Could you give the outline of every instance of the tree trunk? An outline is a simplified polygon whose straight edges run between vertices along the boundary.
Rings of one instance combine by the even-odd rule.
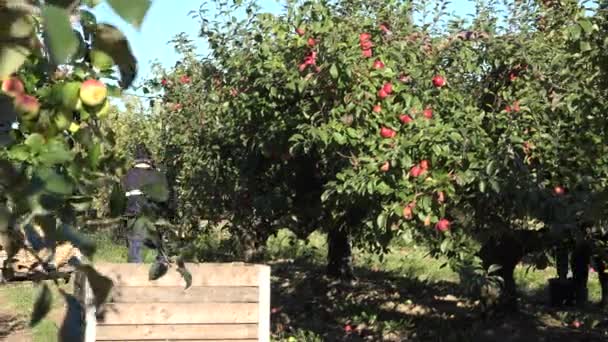
[[[577,305],[584,306],[588,301],[588,286],[587,288],[588,281],[589,267],[591,259],[591,246],[588,242],[585,241],[577,243],[572,255],[571,266],[573,275],[574,295]]]
[[[353,279],[352,252],[348,232],[343,228],[331,230],[328,234],[328,254],[327,275],[333,277],[343,279]]]

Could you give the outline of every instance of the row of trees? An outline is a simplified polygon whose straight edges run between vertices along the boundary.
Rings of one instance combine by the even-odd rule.
[[[582,220],[598,228],[605,216],[606,155],[605,80],[605,13],[601,3],[581,3],[572,0],[548,1],[479,2],[472,22],[446,15],[443,1],[431,10],[427,1],[287,1],[284,12],[278,15],[261,12],[255,3],[218,4],[219,14],[245,8],[244,20],[202,20],[201,36],[210,44],[210,55],[200,60],[187,53],[181,63],[150,81],[150,87],[162,88],[164,161],[174,182],[178,206],[175,213],[185,235],[199,235],[198,220],[201,216],[216,222],[228,220],[231,228],[255,254],[278,227],[289,227],[302,238],[317,228],[328,232],[328,273],[335,276],[352,277],[350,258],[352,245],[384,252],[392,238],[399,236],[428,246],[435,255],[446,254],[455,269],[471,264],[481,242],[516,231],[548,228],[547,242],[565,244],[579,234]],[[187,52],[189,42],[182,39],[177,46]]]

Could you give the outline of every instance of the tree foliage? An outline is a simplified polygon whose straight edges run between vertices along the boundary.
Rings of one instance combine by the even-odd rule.
[[[209,44],[211,53],[200,61],[190,56],[151,84],[164,89],[166,146],[176,178],[183,187],[177,201],[190,210],[181,215],[205,216],[214,220],[228,219],[241,236],[263,240],[278,227],[287,226],[304,236],[316,228],[344,232],[355,244],[381,251],[397,236],[428,245],[434,253],[448,254],[454,267],[471,260],[479,242],[511,230],[548,227],[555,242],[565,242],[564,232],[579,234],[581,220],[600,224],[604,215],[605,156],[603,63],[604,10],[588,10],[578,1],[513,1],[503,6],[481,2],[471,22],[447,15],[441,2],[433,9],[428,2],[396,1],[320,1],[287,2],[283,14],[262,13],[254,2],[219,5],[219,12],[226,15],[236,8],[244,8],[247,17],[240,21],[221,16],[215,21],[203,20],[201,35]]]

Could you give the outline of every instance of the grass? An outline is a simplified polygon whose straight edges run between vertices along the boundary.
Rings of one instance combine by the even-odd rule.
[[[525,298],[520,315],[502,319],[500,324],[481,320],[473,298],[468,298],[459,288],[457,275],[447,267],[441,267],[445,260],[436,260],[426,256],[426,250],[413,246],[394,245],[390,253],[382,257],[361,251],[354,251],[357,281],[350,283],[336,282],[324,276],[324,266],[327,250],[325,235],[315,232],[305,241],[298,240],[289,230],[283,230],[269,239],[266,258],[272,267],[272,304],[275,313],[271,316],[274,341],[397,341],[402,340],[441,341],[496,340],[505,334],[513,341],[537,340],[541,336],[557,341],[572,339],[572,333],[581,333],[565,326],[574,319],[584,321],[589,333],[598,333],[591,326],[601,326],[601,313],[590,309],[583,312],[573,309],[554,310],[546,307],[541,296],[547,280],[555,275],[555,269],[549,268],[542,271],[517,267],[516,280]],[[7,303],[9,308],[27,321],[37,292],[36,285],[26,282],[0,288],[0,303]],[[106,234],[97,234],[94,239],[98,242],[98,250],[93,261],[126,262],[127,250],[125,244],[117,244]],[[31,330],[35,342],[56,342],[58,316],[54,312],[61,312],[62,300],[55,300],[52,314]],[[589,282],[590,298],[595,301],[599,300],[600,292],[596,274],[592,273]],[[153,251],[145,250],[145,261],[150,262],[156,257]],[[208,244],[208,248],[226,248],[220,241]],[[226,251],[209,250],[207,255],[223,255]],[[522,327],[517,334],[504,331],[515,327]],[[54,298],[60,298],[56,288],[52,286]],[[70,284],[62,286],[69,292]],[[487,336],[489,330],[494,333]]]

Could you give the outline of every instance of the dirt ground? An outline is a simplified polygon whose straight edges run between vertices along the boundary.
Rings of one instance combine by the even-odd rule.
[[[277,340],[290,341],[289,337],[296,336],[296,341],[455,341],[494,342],[498,341],[515,342],[550,341],[561,342],[608,341],[608,317],[604,312],[593,306],[583,309],[571,308],[552,308],[546,305],[542,294],[528,295],[521,300],[518,313],[483,318],[476,302],[459,292],[457,284],[447,281],[425,282],[380,271],[357,270],[357,280],[349,283],[337,282],[325,277],[322,267],[284,262],[272,263],[272,333]],[[10,311],[5,299],[0,297],[0,341],[33,341],[31,332],[27,326],[27,317],[21,317]],[[49,315],[52,321],[59,325],[64,315],[63,308],[55,308]],[[573,326],[573,322],[579,322],[579,326]]]
[[[484,318],[476,302],[459,293],[457,284],[448,282],[429,283],[396,276],[389,273],[358,270],[358,279],[350,283],[333,282],[323,276],[323,268],[311,269],[310,265],[302,266],[287,263],[273,264],[273,291],[272,295],[273,317],[273,334],[277,337],[293,336],[298,330],[312,332],[324,341],[467,341],[483,342],[580,341],[608,341],[608,317],[604,312],[592,305],[584,309],[570,308],[550,308],[541,294],[526,296],[519,302],[519,313],[502,314]]]

